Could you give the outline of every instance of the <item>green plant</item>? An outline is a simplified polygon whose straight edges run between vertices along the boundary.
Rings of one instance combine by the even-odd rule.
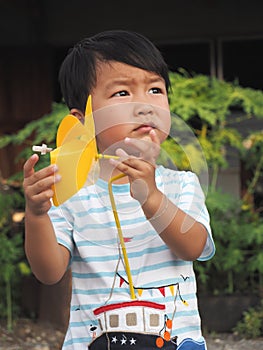
[[[259,306],[252,308],[250,308],[246,311],[243,314],[242,320],[237,323],[236,327],[234,327],[233,331],[237,334],[243,337],[248,338],[257,338],[261,336],[263,336],[263,301]]]
[[[1,293],[0,308],[2,317],[5,316],[7,320],[7,329],[11,331],[13,322],[13,315],[18,306],[13,304],[13,300],[15,300],[15,286],[18,284],[21,273],[20,267],[25,267],[23,248],[23,230],[16,232],[16,228],[14,223],[12,220],[12,213],[14,212],[14,208],[20,208],[23,204],[23,199],[22,194],[17,191],[12,190],[10,186],[6,185],[1,188],[0,205],[0,281]],[[27,272],[24,268],[23,273]]]
[[[248,119],[255,115],[258,118],[263,118],[263,92],[247,88],[243,88],[236,83],[230,83],[216,78],[198,74],[191,76],[186,72],[182,70],[178,73],[171,73],[170,76],[172,89],[169,96],[171,112],[179,116],[189,125],[191,126],[202,148],[209,167],[211,171],[211,182],[210,186],[212,190],[216,189],[217,178],[220,168],[228,166],[227,157],[227,146],[231,146],[239,151],[244,151],[241,134],[232,126],[244,119]],[[187,154],[183,154],[182,149],[179,157],[178,154],[176,160],[182,161],[176,164],[179,168],[188,163]],[[232,111],[237,109],[242,111],[242,118],[237,118]],[[168,138],[167,143],[171,143],[174,141]],[[172,129],[176,130],[176,125],[172,124]],[[164,147],[170,147],[165,144]]]
[[[24,162],[32,153],[32,145],[40,145],[44,143],[48,145],[48,147],[54,148],[55,146],[56,131],[59,124],[63,117],[69,113],[68,108],[62,103],[53,103],[52,108],[52,112],[36,120],[34,120],[28,123],[20,130],[17,133],[9,135],[4,135],[0,137],[0,148],[3,148],[11,144],[15,146],[20,145],[24,147],[22,151],[17,155],[16,161],[20,161]],[[37,164],[36,169],[42,168],[49,163],[49,157],[41,157],[40,162]],[[16,179],[21,182],[22,178],[22,173],[15,174],[9,179]]]
[[[211,226],[216,246],[216,255],[209,261],[200,263],[195,261],[195,266],[200,284],[200,292],[204,294],[208,290],[214,294],[228,294],[239,293],[243,294],[243,292],[260,294],[263,287],[263,253],[262,249],[263,241],[263,218],[251,211],[242,209],[242,200],[238,200],[229,194],[223,193],[218,190],[213,192],[209,192],[207,198],[207,205],[211,218]]]
[[[251,199],[256,191],[257,193],[257,187],[260,187],[260,182],[262,183],[263,177],[262,179],[263,163],[263,130],[260,131],[257,131],[250,134],[243,142],[244,149],[241,153],[241,158],[246,166],[246,170],[252,170],[253,174],[251,181],[248,183],[247,190],[243,196],[244,205],[246,206],[246,209],[250,209],[255,210],[262,213],[263,211],[263,207],[260,203],[256,209],[255,204]]]
[[[7,329],[11,331],[13,322],[13,315],[19,308],[20,299],[19,292],[19,288],[14,288],[20,284],[21,276],[31,272],[26,262],[23,249],[23,226],[20,226],[18,232],[12,219],[12,214],[18,210],[24,210],[24,199],[22,189],[22,171],[6,180],[0,179],[0,252],[0,311],[1,317],[6,317],[7,321]],[[25,161],[32,153],[32,145],[45,143],[52,147],[55,147],[55,137],[57,127],[60,121],[69,111],[64,104],[53,104],[53,112],[29,123],[16,134],[10,135],[3,135],[0,139],[0,149],[10,144],[15,145],[21,145],[25,147],[18,155],[16,160]],[[37,169],[47,165],[49,161],[49,157],[41,157]],[[15,186],[11,185],[15,183]]]

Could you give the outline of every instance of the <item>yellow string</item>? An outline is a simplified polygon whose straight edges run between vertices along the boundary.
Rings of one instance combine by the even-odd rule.
[[[119,238],[122,250],[124,261],[127,277],[128,277],[130,292],[131,299],[136,299],[136,298],[133,285],[132,277],[130,269],[129,262],[126,249],[124,240],[120,223],[114,198],[112,188],[112,183],[115,181],[127,175],[123,174],[120,174],[118,175],[113,177],[109,180],[108,185],[109,194],[112,208],[118,233]]]

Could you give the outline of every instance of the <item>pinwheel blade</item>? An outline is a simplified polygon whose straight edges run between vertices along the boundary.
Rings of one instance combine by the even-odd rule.
[[[61,181],[52,186],[54,191],[53,202],[55,206],[59,206],[79,191],[85,184],[89,174],[89,179],[96,181],[95,168],[94,163],[98,160],[98,155],[95,134],[95,130],[91,105],[91,99],[89,96],[87,103],[84,125],[77,118],[72,115],[69,115],[64,118],[60,124],[57,133],[57,148],[50,153],[50,162],[57,165],[59,170],[58,171],[62,178]],[[96,174],[98,174],[98,169],[96,169]],[[94,172],[93,176],[90,172]]]

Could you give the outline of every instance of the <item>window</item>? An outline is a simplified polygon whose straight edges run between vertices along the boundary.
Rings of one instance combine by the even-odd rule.
[[[119,326],[119,315],[115,314],[117,315],[110,315],[109,318],[110,327],[113,328],[115,328]]]
[[[137,324],[137,317],[136,313],[127,313],[126,316],[126,325],[129,326],[136,326]]]
[[[159,325],[159,321],[160,323],[159,318],[159,314],[151,314],[150,317],[150,326],[153,327],[158,327]]]

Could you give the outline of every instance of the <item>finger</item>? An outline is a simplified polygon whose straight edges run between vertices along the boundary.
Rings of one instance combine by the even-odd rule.
[[[116,150],[116,154],[120,159],[120,161],[122,161],[128,158],[129,158],[129,157],[128,153],[123,150],[123,149],[120,148]]]
[[[129,158],[121,163],[125,166],[127,166],[131,169],[136,170],[139,172],[143,172],[148,168],[150,169],[155,168],[155,164],[153,164],[153,163],[141,158],[137,158],[133,157],[134,158]]]
[[[131,168],[128,163],[128,159],[127,159],[124,161],[114,159],[110,159],[109,161],[112,166],[117,169],[121,172],[125,174],[126,175],[131,175],[131,171],[133,170],[133,171],[135,170]]]
[[[149,136],[149,141],[144,140],[132,139],[126,139],[124,140],[130,144],[134,145],[140,152],[139,156],[137,158],[143,159],[144,160],[150,163],[154,166],[155,166],[156,162],[156,160],[160,152],[160,143],[156,133],[153,133],[153,135],[151,135],[151,139]]]
[[[136,148],[141,152],[139,153],[145,154],[145,153],[149,156],[155,155],[159,151],[160,145],[160,141],[155,131],[153,130],[149,133],[149,136],[148,140],[143,139],[127,138],[124,139],[125,144],[132,146]]]
[[[136,177],[140,176],[146,169],[146,167],[150,166],[152,168],[155,166],[149,162],[145,161],[145,160],[134,157],[131,157],[123,161],[118,160],[114,159],[110,159],[110,163],[120,171],[129,176]]]
[[[30,192],[31,190],[33,195],[43,193],[46,191],[50,190],[52,185],[60,181],[61,180],[61,176],[58,174],[54,176],[54,174],[51,174],[51,175],[40,180],[36,182],[30,187]]]
[[[32,202],[37,204],[38,205],[42,203],[45,203],[46,201],[50,201],[54,194],[53,190],[50,188],[48,188],[48,189],[39,193],[33,195],[31,199]]]
[[[153,129],[152,129],[149,134],[151,138],[152,142],[153,142],[159,146],[160,146],[160,140],[158,136],[157,135],[156,131]]]
[[[125,138],[124,142],[126,145],[135,147],[138,151],[143,152],[148,148],[148,144],[150,143],[144,140],[141,140],[133,138]]]
[[[35,215],[41,215],[49,210],[52,204],[51,201],[52,196],[53,198],[53,193],[52,189],[50,189],[46,191],[39,194],[34,195],[34,196],[27,200],[27,208],[32,211]]]
[[[23,170],[24,176],[24,178],[26,178],[30,176],[34,173],[34,167],[38,161],[39,160],[39,156],[36,154],[34,154],[25,162]]]
[[[51,180],[52,178],[54,183],[55,174],[58,170],[58,168],[57,166],[52,164],[38,171],[32,171],[30,175],[30,176],[24,178],[24,184],[28,186],[31,186],[49,177],[51,177]]]

